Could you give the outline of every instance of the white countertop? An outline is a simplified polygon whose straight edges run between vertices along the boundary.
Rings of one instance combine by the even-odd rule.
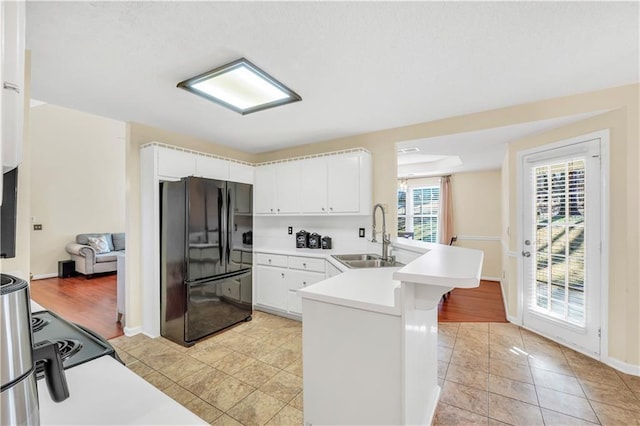
[[[68,399],[60,403],[55,403],[51,399],[44,379],[38,380],[38,390],[41,425],[106,425],[128,424],[161,425],[203,425],[208,424],[200,418],[111,357],[104,356],[66,370],[65,374],[70,395]],[[32,300],[31,305],[32,313],[46,309]]]
[[[38,389],[41,425],[93,425],[104,424],[115,425],[120,424],[157,425],[202,425],[207,423],[109,356],[104,356],[65,371],[70,397],[61,403],[56,403],[51,400],[44,379],[38,380]]]
[[[482,251],[439,244],[426,243],[397,237],[392,243],[392,247],[415,252],[419,257],[400,268],[348,269],[328,254],[318,253],[315,257],[324,257],[345,272],[341,274],[299,290],[298,294],[303,298],[393,315],[401,315],[402,310],[400,292],[401,282],[409,282],[424,285],[451,288],[457,287],[470,288],[479,286],[483,257]],[[312,256],[312,254],[278,250],[263,250],[267,252],[294,255]],[[257,248],[256,252],[264,252]]]

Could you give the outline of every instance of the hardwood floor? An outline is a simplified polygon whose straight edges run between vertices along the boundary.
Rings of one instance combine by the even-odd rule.
[[[445,302],[442,299],[438,307],[438,322],[507,322],[500,286],[499,282],[482,280],[478,288],[466,289],[455,288]]]
[[[32,281],[30,286],[31,298],[47,309],[53,311],[68,320],[86,327],[109,339],[123,335],[122,325],[116,321],[116,273],[98,276],[88,280],[83,276],[64,278],[52,278]]]

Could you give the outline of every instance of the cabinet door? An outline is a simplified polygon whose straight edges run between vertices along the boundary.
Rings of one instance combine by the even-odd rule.
[[[256,167],[255,174],[254,203],[255,213],[259,213],[276,214],[276,173],[274,165]]]
[[[328,158],[328,203],[329,213],[358,213],[360,209],[360,158],[358,154],[353,155],[337,156]]]
[[[297,290],[321,281],[325,279],[325,275],[322,273],[299,271],[292,271],[290,270],[287,275],[288,297],[287,301],[288,305],[287,307],[288,311],[297,314],[302,314],[302,306],[301,297],[297,294]]]
[[[250,184],[254,184],[254,171],[255,167],[249,165],[231,162],[229,165],[229,180],[233,182],[237,182]]]
[[[276,168],[276,187],[277,213],[300,213],[300,208],[301,184],[300,177],[300,161],[293,161],[278,164]]]
[[[160,148],[158,150],[158,175],[167,177],[180,178],[190,176],[194,176],[196,172],[196,156],[191,153],[170,149]]]
[[[327,174],[327,158],[315,158],[301,161],[301,211],[304,213],[327,213],[327,193],[328,189]]]
[[[288,289],[285,281],[287,270],[278,268],[256,266],[255,270],[257,279],[256,303],[264,306],[283,310],[287,310],[287,299]]]
[[[201,156],[197,155],[196,158],[196,176],[213,179],[222,180],[229,180],[229,163],[225,160],[209,157]]]

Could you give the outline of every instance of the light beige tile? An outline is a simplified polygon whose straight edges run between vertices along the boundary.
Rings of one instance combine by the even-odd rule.
[[[146,360],[149,356],[163,353],[172,350],[169,347],[159,342],[149,338],[146,339],[148,340],[142,341],[142,343],[128,349],[124,349],[133,356],[137,358]]]
[[[575,377],[565,375],[546,370],[535,368],[531,369],[534,380],[535,386],[551,389],[581,397],[585,397],[579,382]]]
[[[289,404],[295,408],[302,411],[303,409],[303,392],[300,392],[293,398]]]
[[[116,352],[120,359],[126,364],[124,365],[128,365],[134,362],[138,361],[139,360],[132,355],[125,351],[121,349],[117,349]]]
[[[460,350],[475,351],[484,354],[488,356],[489,352],[489,341],[482,341],[461,337],[460,338],[460,333],[455,341],[454,350]]]
[[[597,422],[598,420],[591,406],[587,400],[583,398],[549,389],[538,387],[537,391],[540,407],[545,408],[585,420],[592,422]]]
[[[489,375],[489,392],[511,398],[534,405],[538,405],[535,387],[531,384],[513,380],[503,377],[493,375]]]
[[[489,331],[490,335],[495,335],[516,336],[521,338],[520,327],[516,325],[509,323],[489,323]]]
[[[232,377],[228,377],[215,386],[204,391],[200,397],[207,402],[219,409],[225,412],[235,405],[255,390],[256,389]]]
[[[513,425],[531,426],[544,424],[541,412],[539,407],[499,395],[490,393],[489,396],[489,418]]]
[[[225,414],[223,414],[223,415],[219,417],[211,423],[211,426],[243,426],[242,423],[241,423],[229,416]]]
[[[147,375],[144,379],[158,389],[163,390],[175,384],[172,380],[160,373],[156,371],[152,371],[151,373]]]
[[[237,351],[243,354],[254,358],[258,358],[266,355],[272,352],[279,347],[271,345],[260,340],[255,341],[237,349]]]
[[[581,381],[582,387],[586,395],[587,399],[604,403],[625,409],[639,412],[638,416],[640,417],[640,401],[633,392],[625,388],[612,387],[605,384],[586,381]]]
[[[478,369],[473,369],[466,366],[463,366],[452,363],[450,363],[446,375],[446,380],[476,388],[484,391],[488,391],[488,372]]]
[[[254,358],[248,357],[244,355],[237,352],[233,352],[217,361],[212,364],[215,368],[224,372],[230,375],[232,375],[238,372],[247,367],[254,362]]]
[[[280,346],[288,341],[290,337],[290,334],[285,332],[279,331],[271,331],[265,338],[261,339],[262,342],[267,343],[274,346]]]
[[[163,388],[163,392],[183,406],[187,404],[190,401],[197,397],[195,395],[177,384],[174,384],[164,389]]]
[[[495,334],[491,333],[489,337],[489,343],[492,345],[497,345],[513,347],[513,346],[523,348],[524,346],[522,339],[519,335],[499,334]]]
[[[267,354],[259,356],[258,359],[277,368],[284,369],[290,365],[298,359],[299,354],[294,351],[288,349],[282,348],[278,348],[273,351]]]
[[[298,425],[301,426],[304,424],[302,411],[299,410],[289,405],[287,405],[278,412],[266,425],[273,426],[294,426]]]
[[[610,386],[624,389],[628,389],[626,385],[614,369],[611,368],[602,364],[595,366],[578,365],[574,364],[573,369],[576,377],[581,381],[587,381],[605,384]]]
[[[544,421],[546,426],[587,426],[595,424],[599,423],[593,423],[580,419],[556,412],[548,409],[542,408],[542,412]]]
[[[488,354],[482,351],[461,349],[454,349],[449,363],[455,363],[455,364],[485,371],[489,372],[489,358]]]
[[[296,395],[302,391],[302,379],[299,377],[284,371],[281,371],[260,387],[259,390],[288,404]]]
[[[437,372],[438,378],[440,378],[444,379],[446,376],[449,363],[440,361],[438,361],[438,368]]]
[[[208,423],[211,423],[218,418],[224,414],[221,411],[201,399],[197,397],[186,403],[185,407]]]
[[[529,366],[497,359],[490,359],[490,368],[489,372],[494,375],[508,378],[510,379],[533,384],[533,379],[531,375],[531,370]]]
[[[248,336],[258,340],[263,339],[269,335],[270,331],[269,329],[265,327],[258,324],[253,324],[253,326],[244,330],[242,330],[242,333]],[[249,324],[251,323],[246,323]]]
[[[287,367],[284,370],[290,373],[300,377],[303,377],[303,361],[302,357],[300,357]]]
[[[483,344],[489,344],[489,332],[478,331],[471,329],[463,328],[461,327],[458,332],[456,338],[456,345],[462,341],[475,342]]]
[[[488,421],[488,426],[509,426],[509,424],[507,423],[502,422],[495,419],[489,418]]]
[[[206,371],[196,373],[179,380],[178,383],[183,387],[198,396],[202,396],[208,390],[216,387],[228,377],[228,375],[210,366]]]
[[[146,355],[142,358],[146,364],[153,368],[157,370],[161,370],[163,368],[179,362],[185,362],[188,356],[167,347],[166,351]],[[160,345],[165,347],[165,345]]]
[[[282,348],[289,349],[300,354],[301,354],[302,350],[302,339],[298,335],[294,335],[287,341],[281,345]]]
[[[267,423],[273,416],[285,406],[285,403],[274,398],[259,391],[255,391],[242,400],[226,413],[246,426],[263,425]]]
[[[476,333],[482,333],[489,334],[489,323],[485,322],[463,322],[459,323],[458,334],[463,333],[469,332]]]
[[[128,368],[140,376],[144,378],[154,372],[156,370],[154,370],[143,362],[141,361],[137,361],[127,365]]]
[[[507,362],[515,363],[527,366],[529,365],[528,358],[529,356],[522,346],[506,345],[495,343],[490,345],[490,355],[489,353],[491,359],[496,359]]]
[[[232,333],[234,334],[229,334],[229,336],[220,342],[221,345],[226,347],[235,351],[245,347],[250,344],[255,342],[257,340],[242,333]]]
[[[640,393],[640,376],[635,376],[623,373],[619,371],[616,372],[619,376],[628,387],[630,389],[636,394]]]
[[[484,391],[464,385],[459,384],[445,380],[440,398],[440,402],[473,412],[487,417],[488,411],[488,392]]]
[[[189,356],[186,356],[178,362],[160,369],[160,372],[172,380],[176,382],[183,378],[210,368],[207,364],[201,362]]]
[[[488,417],[478,414],[443,403],[439,403],[437,407],[433,422],[434,425],[452,425],[450,426],[459,425],[488,425]]]
[[[256,388],[261,386],[282,370],[280,370],[268,364],[262,362],[258,360],[254,360],[251,364],[241,370],[232,376]]]
[[[438,345],[444,347],[453,348],[454,346],[457,333],[459,325],[458,323],[439,323],[438,326]]]
[[[189,353],[190,356],[198,360],[207,364],[212,365],[217,362],[221,359],[234,352],[230,349],[225,347],[218,344],[212,344],[205,347],[199,348]]]
[[[141,333],[130,337],[123,335],[113,339],[110,339],[108,342],[117,348],[120,348],[128,352],[133,348],[138,346],[152,341],[153,339]]]
[[[605,426],[640,425],[640,417],[637,412],[627,410],[603,403],[592,401],[591,404],[596,412],[601,424]]]
[[[529,365],[532,367],[554,372],[570,376],[574,375],[573,371],[565,359],[549,356],[539,353],[529,356]]]
[[[442,346],[438,346],[437,350],[438,356],[438,361],[445,362],[447,363],[450,362],[452,354],[453,354],[453,347],[451,348],[446,347]]]
[[[189,347],[183,346],[163,337],[159,337],[152,340],[162,343],[172,349],[185,353],[189,350]]]

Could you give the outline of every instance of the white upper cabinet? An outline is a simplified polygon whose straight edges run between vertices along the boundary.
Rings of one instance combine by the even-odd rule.
[[[256,168],[255,173],[254,200],[254,213],[265,214],[274,214],[277,212],[276,203],[276,170],[275,165],[264,165]]]
[[[328,163],[328,207],[329,213],[358,213],[360,210],[360,186],[361,182],[360,169],[360,162],[361,158],[359,154],[331,157]]]
[[[0,89],[0,99],[2,124],[1,129],[1,153],[3,172],[10,170],[18,166],[22,159],[24,107],[25,98],[24,85],[25,29],[25,1],[1,1],[0,6],[0,35],[2,40],[0,44],[1,54],[0,78],[2,85]]]
[[[300,178],[300,162],[294,161],[279,164],[276,168],[276,209],[277,213],[300,213],[300,200],[302,189]]]
[[[225,160],[221,159],[197,155],[196,158],[196,176],[212,179],[223,180],[229,180],[229,162]]]
[[[229,180],[235,182],[250,184],[254,184],[254,171],[255,167],[251,165],[231,162],[229,165]]]
[[[192,176],[196,175],[196,158],[197,156],[189,152],[180,151],[172,149],[162,148],[158,148],[158,175],[164,177],[179,179],[183,177]]]
[[[301,182],[302,190],[300,195],[301,203],[301,211],[304,213],[313,213],[320,214],[327,213],[328,209],[327,202],[328,187],[327,174],[327,157],[321,157],[319,158],[314,158],[301,161]]]

